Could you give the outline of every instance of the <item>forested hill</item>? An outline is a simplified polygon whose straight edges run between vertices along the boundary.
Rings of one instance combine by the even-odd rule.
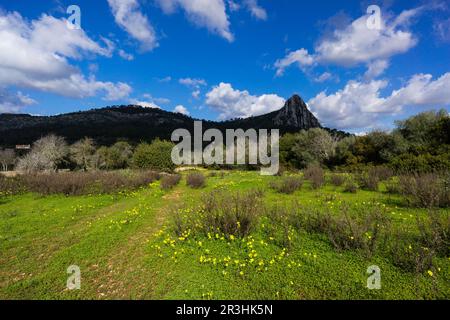
[[[11,147],[17,145],[30,144],[43,136],[51,133],[65,137],[67,141],[71,143],[85,137],[91,137],[100,145],[109,145],[114,143],[118,140],[127,140],[134,144],[143,141],[150,141],[157,137],[164,139],[170,139],[172,133],[175,129],[182,128],[192,130],[195,119],[178,113],[173,113],[158,109],[146,108],[140,106],[131,105],[127,106],[117,106],[52,116],[35,116],[20,114],[0,114],[0,147]],[[281,133],[296,132],[306,129],[321,127],[319,121],[308,109],[305,103],[298,95],[295,95],[286,102],[284,107],[277,111],[264,115],[242,119],[237,119],[223,122],[203,121],[204,128],[233,129],[241,128],[245,130],[250,128],[261,129],[280,129]],[[333,130],[329,130],[341,136],[346,134]]]

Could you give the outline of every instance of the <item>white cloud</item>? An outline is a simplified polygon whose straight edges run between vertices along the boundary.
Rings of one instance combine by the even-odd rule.
[[[207,84],[205,80],[203,79],[184,78],[180,79],[179,78],[179,83],[186,86],[191,87],[198,88],[201,86],[206,86]]]
[[[151,94],[147,93],[146,93],[142,95],[145,99],[149,100],[157,104],[166,104],[170,103],[170,99],[164,98],[153,97]]]
[[[308,105],[316,116],[327,126],[341,129],[364,128],[375,126],[380,115],[388,113],[393,114],[401,112],[406,107],[433,107],[437,108],[450,105],[450,73],[446,73],[439,78],[433,81],[431,75],[418,74],[413,76],[404,87],[394,91],[389,95],[385,97],[381,97],[381,90],[387,87],[387,81],[375,80],[368,82],[349,81],[344,88],[328,96],[326,92],[322,92],[312,99],[308,101]]]
[[[37,103],[37,102],[28,96],[24,95],[20,91],[15,94],[10,92],[5,89],[0,88],[0,113],[18,113],[24,107]]]
[[[450,18],[446,19],[440,20],[435,21],[433,27],[436,34],[438,38],[439,39],[444,42],[450,42]]]
[[[333,78],[333,75],[332,74],[328,72],[325,72],[323,73],[319,76],[314,79],[315,82],[317,82],[321,83],[329,80]]]
[[[381,75],[389,66],[389,62],[386,60],[375,60],[377,61],[370,62],[367,66],[368,69],[364,75],[364,79],[369,80],[375,78]]]
[[[189,20],[200,27],[206,27],[211,32],[219,35],[230,42],[234,41],[234,37],[230,30],[230,24],[226,10],[224,0],[156,0],[164,12],[168,14],[174,13],[178,7],[182,8],[185,12]]]
[[[174,112],[177,113],[181,113],[181,114],[189,116],[190,114],[190,113],[183,105],[179,105],[175,107]]]
[[[104,48],[87,36],[83,30],[69,30],[64,19],[58,19],[44,14],[39,19],[28,22],[18,13],[8,13],[0,12],[0,87],[14,86],[34,89],[70,97],[81,98],[97,95],[99,92],[103,92],[108,100],[125,96],[131,91],[130,87],[123,83],[102,82],[96,80],[94,76],[87,78],[74,66],[69,63],[69,59],[81,59],[87,54],[95,54],[109,57],[111,53],[109,48]]]
[[[418,74],[413,76],[408,82],[406,86],[398,90],[393,91],[387,103],[387,107],[391,107],[422,106],[428,106],[441,107],[450,105],[450,71],[433,81],[432,79],[432,75],[428,74]]]
[[[278,110],[283,107],[285,100],[282,98],[274,94],[266,94],[259,96],[252,95],[247,91],[234,90],[230,83],[220,83],[219,85],[214,87],[211,91],[206,94],[206,104],[220,113],[219,118],[223,120],[237,117],[246,118],[252,116],[260,115]]]
[[[248,9],[252,15],[254,17],[261,20],[267,20],[268,16],[266,10],[259,5],[257,1],[258,0],[245,0],[244,2]]]
[[[192,92],[192,97],[196,99],[199,99],[200,97],[201,92],[200,90],[196,90]]]
[[[373,81],[369,83],[363,83],[350,80],[344,88],[333,94],[327,95],[326,92],[322,92],[312,99],[307,102],[310,109],[325,126],[341,129],[358,128],[364,128],[373,124],[374,118],[376,114],[368,111],[375,109],[382,104],[383,100],[380,97],[380,90],[388,84],[384,81]]]
[[[169,76],[162,78],[156,78],[157,81],[161,83],[167,83],[171,81],[173,79]]]
[[[306,67],[312,66],[314,63],[314,57],[310,55],[306,49],[299,49],[298,51],[290,52],[287,56],[282,59],[277,60],[275,63],[275,68],[277,69],[276,74],[278,76],[282,76],[284,73],[286,68],[294,64],[297,64],[299,68],[303,70]]]
[[[133,55],[128,53],[121,49],[118,52],[119,56],[125,60],[130,61],[134,60],[134,56]]]
[[[161,109],[161,107],[156,104],[152,101],[145,101],[134,99],[132,99],[128,102],[134,105],[139,106],[146,108],[157,109]]]
[[[229,10],[232,12],[239,11],[241,7],[238,3],[232,0],[228,0],[227,2]]]
[[[142,50],[149,51],[158,46],[158,44],[155,32],[147,17],[140,10],[139,4],[137,0],[108,0],[109,5],[114,16],[116,23],[132,37],[140,42]]]
[[[407,28],[411,22],[412,18],[416,17],[423,9],[419,8],[404,11],[396,17],[392,19],[381,20],[381,29],[371,28],[367,28],[367,21],[369,16],[365,15],[355,20],[350,24],[343,28],[335,30],[332,35],[319,41],[315,48],[314,53],[310,55],[307,50],[303,48],[288,54],[285,58],[277,60],[275,64],[278,76],[282,75],[285,69],[293,64],[297,64],[302,69],[306,66],[318,64],[327,65],[331,64],[346,67],[354,67],[363,64],[369,65],[372,69],[368,71],[367,76],[374,76],[374,74],[381,74],[388,65],[389,59],[393,56],[404,53],[414,47],[418,41],[414,36]]]

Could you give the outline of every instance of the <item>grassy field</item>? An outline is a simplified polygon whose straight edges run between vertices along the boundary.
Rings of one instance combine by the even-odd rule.
[[[427,216],[427,210],[409,208],[400,196],[384,193],[382,185],[379,192],[361,191],[354,193],[344,193],[342,188],[329,184],[315,191],[306,181],[301,189],[289,195],[278,193],[267,186],[280,177],[262,177],[256,172],[233,171],[208,177],[205,188],[193,189],[186,185],[185,178],[172,190],[162,191],[159,181],[137,191],[109,195],[65,196],[42,196],[30,193],[0,198],[0,299],[450,299],[450,257],[437,255],[433,257],[433,268],[417,272],[404,267],[389,254],[389,250],[377,250],[372,255],[361,249],[337,250],[327,234],[296,228],[263,214],[250,233],[242,237],[225,234],[219,230],[203,233],[187,228],[181,233],[174,232],[179,222],[173,212],[178,212],[180,219],[188,219],[195,226],[198,208],[209,192],[217,190],[227,194],[243,193],[256,188],[264,190],[261,200],[267,208],[289,206],[302,212],[328,212],[332,217],[347,212],[352,218],[363,218],[375,209],[389,220],[390,227],[412,241],[399,242],[395,249],[404,256],[412,255],[417,245],[414,240],[418,230],[417,221]],[[78,265],[81,270],[81,290],[66,290],[67,268],[71,265]],[[367,267],[377,265],[381,270],[381,290],[367,289]],[[450,215],[449,209],[437,209],[437,215]],[[376,235],[366,234],[368,239]]]

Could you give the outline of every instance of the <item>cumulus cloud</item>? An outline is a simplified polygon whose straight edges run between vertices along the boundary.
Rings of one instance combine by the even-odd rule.
[[[235,90],[230,83],[220,83],[219,85],[214,87],[211,91],[206,94],[206,103],[207,105],[220,113],[219,118],[223,120],[237,117],[244,118],[260,115],[278,110],[283,107],[285,100],[282,98],[274,94],[266,94],[259,96],[252,95],[247,91]]]
[[[87,36],[83,30],[71,30],[67,28],[65,20],[43,14],[39,19],[28,22],[18,13],[5,13],[0,11],[0,63],[0,87],[14,86],[34,89],[70,97],[81,98],[93,96],[101,92],[105,94],[105,99],[110,100],[126,96],[131,91],[131,87],[124,83],[103,82],[96,80],[94,76],[86,78],[77,67],[70,64],[69,59],[78,60],[89,54],[111,57],[111,52],[108,47],[104,48]]]
[[[174,112],[177,113],[178,113],[189,116],[190,114],[190,113],[183,105],[179,105],[175,107]]]
[[[14,94],[3,88],[0,88],[0,113],[18,113],[24,107],[37,103],[37,102],[28,96],[21,93],[20,91]]]
[[[173,13],[180,7],[185,12],[188,19],[193,23],[201,27],[206,27],[211,32],[217,34],[230,42],[234,41],[234,37],[230,29],[230,24],[225,5],[224,0],[156,0],[156,1],[162,9],[164,13],[169,14]]]
[[[278,76],[282,76],[284,73],[286,68],[294,64],[296,64],[302,71],[306,67],[312,66],[314,63],[314,57],[310,55],[306,49],[299,49],[288,54],[283,58],[276,61],[275,64],[275,68],[277,69],[276,74]]]
[[[375,78],[381,75],[389,66],[389,62],[386,60],[375,60],[377,61],[370,62],[367,66],[367,70],[363,77],[367,80],[369,80]]]
[[[336,29],[331,35],[320,40],[315,47],[314,53],[310,55],[306,49],[300,49],[290,53],[285,57],[276,61],[275,66],[277,70],[277,75],[282,75],[285,69],[290,66],[296,64],[302,69],[306,66],[310,66],[314,64],[333,65],[348,67],[354,67],[363,64],[367,64],[369,68],[367,75],[373,77],[382,73],[387,66],[390,58],[396,55],[404,53],[414,47],[418,41],[416,38],[408,29],[412,19],[418,15],[423,9],[419,8],[404,11],[396,17],[385,19],[381,18],[381,28],[368,28],[367,23],[369,15],[365,15],[355,20],[341,29]]]
[[[116,23],[132,37],[140,42],[142,50],[149,51],[158,46],[156,34],[153,27],[150,23],[147,16],[142,13],[140,9],[140,6],[137,0],[108,0],[108,3],[114,16]]]
[[[397,90],[392,91],[390,95],[382,98],[381,91],[387,86],[388,81],[374,80],[367,82],[349,81],[344,88],[332,94],[322,92],[307,102],[313,112],[325,125],[341,129],[367,128],[375,125],[378,118],[383,114],[393,114],[401,112],[406,107],[441,107],[450,105],[450,73],[446,73],[436,80],[432,80],[432,76],[428,74],[421,74],[415,75],[409,80],[405,86]]]

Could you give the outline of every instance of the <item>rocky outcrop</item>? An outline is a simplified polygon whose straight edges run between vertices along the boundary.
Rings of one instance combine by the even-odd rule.
[[[300,96],[294,94],[290,99],[286,101],[285,105],[278,113],[274,118],[274,124],[278,126],[285,126],[294,128],[305,129],[315,128],[321,126],[317,118],[310,112],[305,103]]]

